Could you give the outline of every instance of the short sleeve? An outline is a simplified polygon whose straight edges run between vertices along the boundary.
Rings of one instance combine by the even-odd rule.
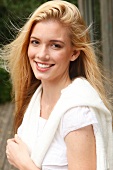
[[[71,109],[66,112],[62,119],[62,134],[65,139],[65,136],[70,132],[84,127],[93,124],[91,125],[98,124],[98,122],[95,115],[90,109],[89,107],[85,106],[78,106],[80,107],[76,107]]]

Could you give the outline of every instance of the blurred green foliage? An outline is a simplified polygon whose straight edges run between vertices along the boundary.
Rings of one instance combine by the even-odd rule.
[[[1,31],[0,38],[0,46],[8,43],[12,40],[13,40],[19,29],[23,26],[26,21],[26,20],[29,16],[36,8],[42,4],[43,3],[48,1],[46,0],[39,0],[41,1],[35,0],[30,0],[32,1],[24,0],[0,0],[0,33]],[[77,5],[77,0],[68,0],[66,1],[71,2]]]
[[[0,0],[0,37],[0,47],[8,43],[13,40],[16,35],[18,31],[24,24],[31,13],[40,5],[45,2],[47,2],[47,0],[39,0],[41,1],[35,0],[30,0],[32,1],[24,0]],[[0,68],[0,103],[3,103],[11,100],[11,88],[10,75],[2,68]],[[70,0],[67,2],[71,2],[77,5],[77,0]]]
[[[10,94],[11,92],[11,88],[10,77],[8,73],[2,68],[0,68],[0,103],[5,103],[6,101],[10,101],[11,99],[11,94]]]

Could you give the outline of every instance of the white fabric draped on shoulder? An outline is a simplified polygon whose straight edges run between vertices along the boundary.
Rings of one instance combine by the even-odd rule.
[[[44,157],[51,143],[59,124],[62,117],[69,109],[79,106],[88,106],[95,115],[98,121],[100,127],[97,133],[96,134],[96,143],[97,165],[97,170],[108,170],[106,169],[112,170],[113,168],[113,143],[112,122],[112,118],[111,114],[107,108],[105,106],[100,98],[98,94],[95,90],[86,79],[82,78],[77,78],[67,87],[61,91],[61,96],[57,103],[56,104],[45,126],[42,134],[40,138],[35,145],[31,154],[31,158],[38,167],[41,168]],[[39,100],[41,94],[42,88],[41,84],[40,86],[36,91],[33,96],[27,109],[23,120],[24,127],[23,128],[24,139],[27,140],[29,137],[29,133],[27,133],[27,129],[29,129],[32,125],[30,119],[32,113],[32,115],[37,112],[37,109],[40,109],[40,103],[38,106],[37,104]],[[33,128],[31,133],[35,133],[35,130],[33,130]],[[32,140],[32,138],[30,142],[34,142]],[[39,116],[41,115],[36,115]]]

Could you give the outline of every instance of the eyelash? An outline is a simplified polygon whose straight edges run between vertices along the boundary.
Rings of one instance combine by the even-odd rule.
[[[51,45],[55,47],[53,48],[62,48],[60,44],[53,44]]]
[[[59,44],[51,44],[52,47],[56,49],[59,49],[63,47]],[[30,43],[34,45],[39,45],[39,41],[37,40],[31,40]]]
[[[31,42],[30,43],[35,45],[39,44],[39,41],[35,40],[31,40]]]

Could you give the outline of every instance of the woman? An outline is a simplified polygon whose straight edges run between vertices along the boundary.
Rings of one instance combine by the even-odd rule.
[[[15,40],[4,48],[5,55],[7,56],[8,64],[11,74],[15,100],[15,133],[17,133],[13,139],[9,139],[7,142],[6,152],[9,163],[21,170],[56,170],[60,169],[65,170],[100,170],[112,169],[112,147],[112,120],[110,110],[110,105],[106,97],[103,83],[103,77],[98,66],[93,48],[90,42],[89,31],[84,22],[77,7],[70,3],[65,1],[56,1],[58,0],[45,3],[38,8],[35,11],[21,30]]]

